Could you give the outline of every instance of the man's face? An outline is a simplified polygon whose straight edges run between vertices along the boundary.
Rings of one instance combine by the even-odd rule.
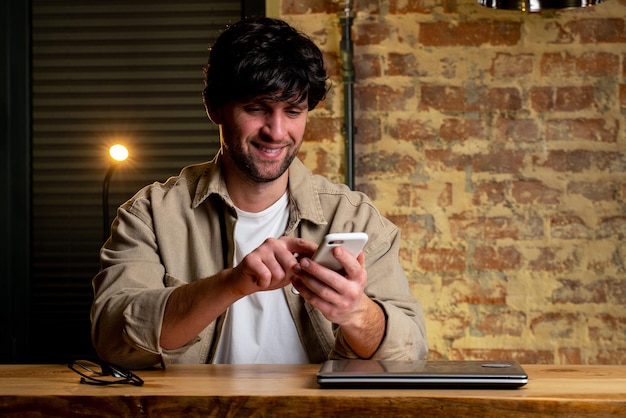
[[[295,157],[301,145],[307,120],[308,110],[306,98],[301,102],[297,103],[278,101],[273,101],[267,98],[258,97],[248,101],[229,103],[220,108],[218,115],[221,132],[222,147],[226,163],[231,163],[245,177],[255,182],[270,182],[279,178],[284,174]]]

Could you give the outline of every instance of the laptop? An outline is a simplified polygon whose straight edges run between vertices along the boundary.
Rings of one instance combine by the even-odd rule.
[[[512,389],[521,387],[528,382],[528,376],[518,362],[514,361],[388,361],[366,360],[329,360],[323,363],[317,375],[317,381],[320,387],[325,388],[469,388]]]

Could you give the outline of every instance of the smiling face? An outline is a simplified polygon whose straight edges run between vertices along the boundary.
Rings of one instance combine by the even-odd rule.
[[[287,169],[295,157],[301,145],[306,125],[308,110],[306,99],[297,103],[278,101],[265,97],[261,97],[242,102],[232,102],[224,105],[211,117],[219,125],[225,166],[227,170],[234,171],[236,176],[248,182],[259,183],[269,183],[287,175]]]

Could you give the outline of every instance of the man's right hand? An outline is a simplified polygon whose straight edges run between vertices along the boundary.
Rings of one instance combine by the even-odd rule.
[[[298,265],[297,255],[311,256],[319,245],[299,238],[282,237],[278,239],[268,239],[250,253],[234,268],[224,270],[213,276],[178,287],[171,294],[166,304],[159,342],[163,348],[170,349],[179,348],[195,337],[238,299],[254,292],[277,289],[286,286],[294,275],[294,267]]]
[[[241,297],[259,291],[273,290],[284,287],[290,283],[294,273],[294,268],[299,264],[297,256],[311,256],[319,245],[300,238],[282,237],[278,239],[268,238],[258,247],[246,256],[232,271],[232,275],[241,293]]]

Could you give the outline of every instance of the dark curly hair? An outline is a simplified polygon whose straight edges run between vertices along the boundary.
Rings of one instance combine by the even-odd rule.
[[[254,97],[265,96],[278,101],[294,100],[298,102],[307,99],[309,111],[314,109],[325,96],[328,90],[327,82],[328,78],[320,49],[306,36],[282,20],[262,17],[246,19],[232,25],[222,32],[211,49],[207,66],[204,70],[205,76],[205,87],[203,91],[203,100],[207,108],[216,109],[229,102],[249,99]]]

